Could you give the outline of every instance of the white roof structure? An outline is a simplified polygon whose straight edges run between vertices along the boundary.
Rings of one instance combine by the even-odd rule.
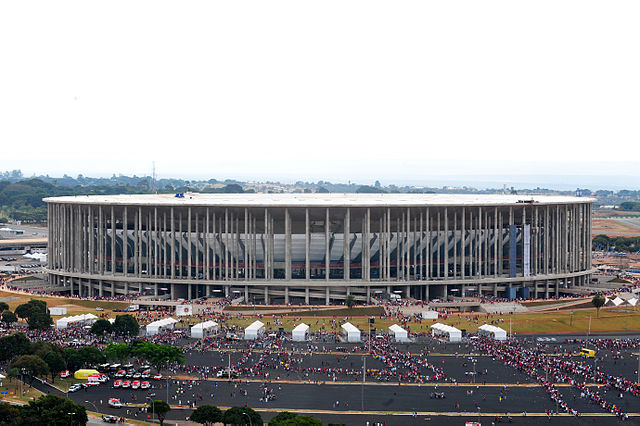
[[[298,325],[292,330],[292,340],[295,341],[304,341],[308,339],[309,326],[303,323],[302,323]]]
[[[435,324],[431,325],[432,333],[434,335],[444,335],[448,336],[449,342],[461,342],[461,330],[451,326],[445,324],[439,323]]]
[[[524,195],[482,194],[350,194],[343,193],[281,194],[254,193],[250,194],[218,194],[185,192],[183,197],[178,198],[173,194],[131,194],[51,197],[43,199],[46,202],[83,204],[180,206],[212,206],[273,207],[293,206],[302,207],[360,207],[401,206],[405,207],[426,205],[433,206],[466,205],[471,206],[494,206],[519,205],[523,203],[542,204],[591,203],[596,199],[584,197]]]
[[[195,325],[191,327],[191,338],[203,338],[208,336],[218,331],[219,327],[218,323],[214,321],[205,321]]]
[[[146,335],[152,335],[160,333],[174,328],[174,324],[178,322],[176,319],[170,318],[165,318],[148,324],[146,327]]]
[[[360,342],[361,338],[361,334],[360,330],[349,322],[347,322],[341,326],[343,331],[347,339],[347,342]]]
[[[627,300],[627,303],[632,306],[636,306],[638,302],[639,299],[638,299],[634,297]]]
[[[83,314],[79,315],[61,318],[56,321],[56,329],[64,329],[71,325],[71,324],[86,325],[94,323],[98,318],[98,317],[92,314]]]
[[[408,336],[408,331],[396,324],[392,324],[394,325],[389,326],[389,332],[394,338],[396,342],[407,342],[409,341]]]
[[[507,339],[507,334],[505,330],[499,327],[494,326],[489,324],[484,324],[478,328],[478,333],[481,335],[485,335],[489,336],[498,341],[503,341]]]
[[[66,315],[67,313],[67,308],[65,307],[49,307],[48,310],[50,315]]]
[[[261,321],[257,320],[245,328],[244,339],[247,340],[254,340],[263,334],[264,334],[265,330],[264,324]]]

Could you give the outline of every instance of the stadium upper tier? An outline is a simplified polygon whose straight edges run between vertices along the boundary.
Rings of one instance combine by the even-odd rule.
[[[93,295],[140,293],[186,299],[214,294],[231,296],[236,293],[251,301],[341,301],[349,294],[368,302],[373,294],[401,292],[406,296],[421,299],[473,292],[515,297],[515,290],[534,295],[560,293],[563,289],[588,283],[591,271],[591,198],[559,196],[443,194],[219,194],[184,193],[171,194],[47,197],[49,220],[49,275],[54,282],[69,287],[74,294]]]

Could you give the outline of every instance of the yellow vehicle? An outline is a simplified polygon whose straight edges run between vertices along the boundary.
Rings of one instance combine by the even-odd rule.
[[[589,358],[593,358],[595,355],[595,351],[590,349],[584,348],[583,347],[579,353],[579,355],[582,357]]]

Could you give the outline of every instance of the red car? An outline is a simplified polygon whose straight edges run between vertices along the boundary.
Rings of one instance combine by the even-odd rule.
[[[131,386],[131,382],[130,380],[126,380],[122,382],[122,386],[120,387],[125,388],[130,388]]]
[[[140,386],[141,389],[149,389],[151,386],[149,381],[143,381]]]
[[[122,385],[122,380],[119,380],[119,379],[115,381],[113,385],[114,388],[120,388]]]

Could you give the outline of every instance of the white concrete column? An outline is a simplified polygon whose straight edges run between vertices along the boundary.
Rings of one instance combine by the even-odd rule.
[[[345,212],[343,231],[344,250],[343,255],[344,259],[343,264],[343,276],[344,280],[350,280],[350,241],[351,237],[350,228],[350,210],[348,207]]]
[[[292,279],[291,260],[292,260],[291,255],[292,236],[291,235],[291,219],[289,209],[285,207],[285,280],[288,281]],[[288,287],[286,293],[288,296]]]
[[[326,208],[325,229],[325,280],[329,281],[330,275],[330,217],[329,208]]]
[[[310,281],[310,224],[309,209],[305,207],[305,279]]]

